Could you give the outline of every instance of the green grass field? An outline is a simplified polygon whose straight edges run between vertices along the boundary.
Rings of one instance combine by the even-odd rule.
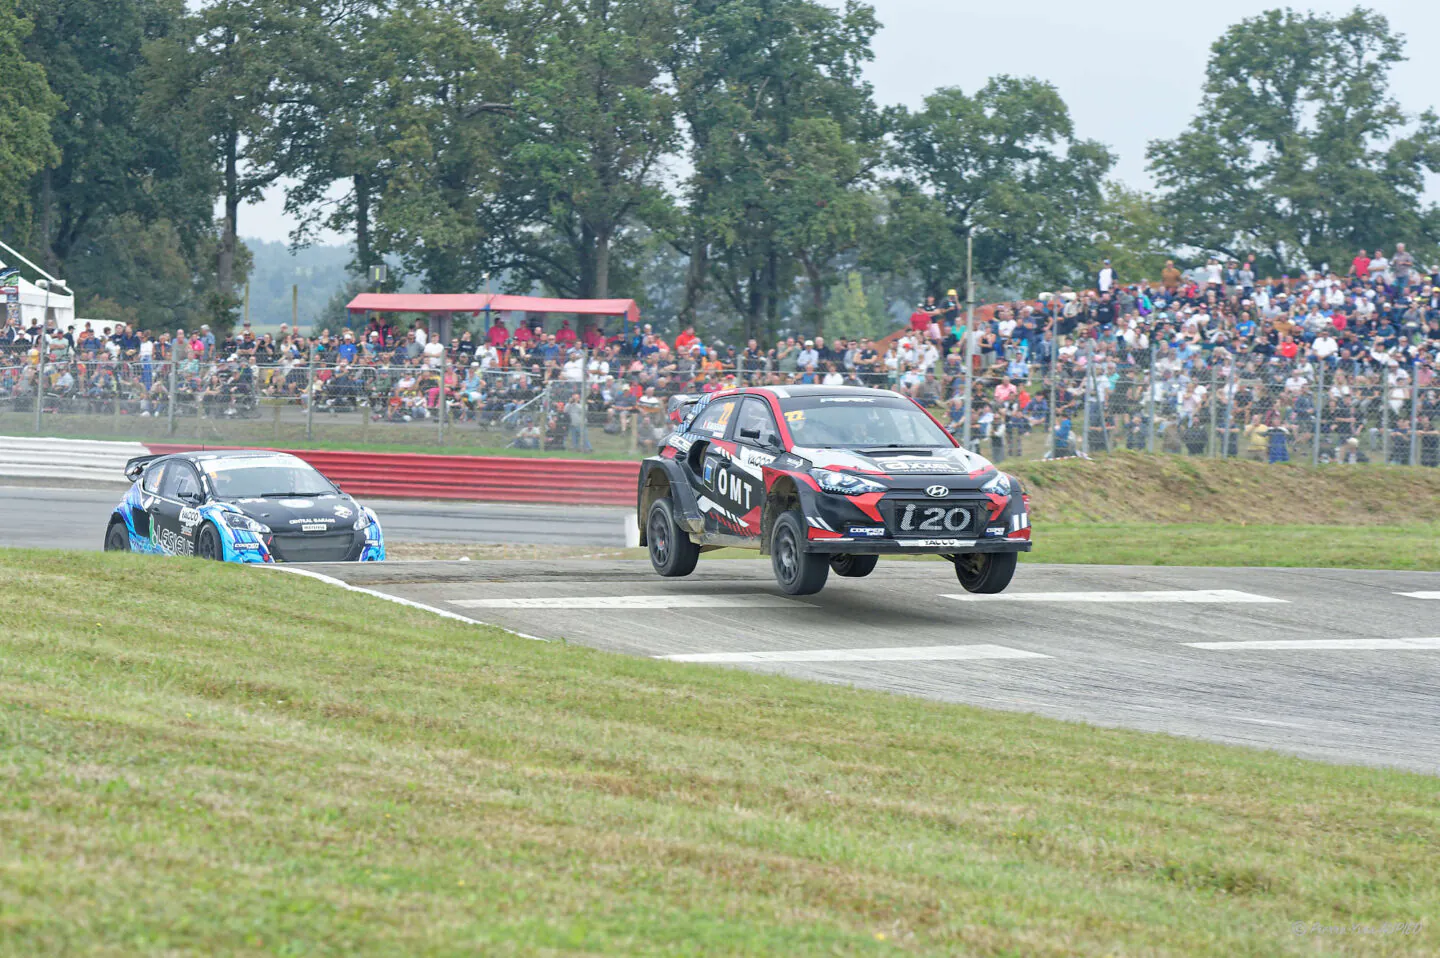
[[[1318,764],[1268,753],[921,701],[716,668],[683,666],[510,637],[267,570],[117,555],[0,551],[0,954],[754,954],[1115,955],[1435,954],[1440,948],[1435,779],[1413,774]],[[1411,933],[1311,935],[1311,927],[1409,921]]]

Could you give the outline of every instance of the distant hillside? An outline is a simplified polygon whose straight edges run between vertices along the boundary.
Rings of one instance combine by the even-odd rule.
[[[302,327],[308,327],[325,308],[331,299],[350,279],[346,269],[354,253],[348,246],[312,246],[292,254],[284,242],[267,242],[252,238],[242,240],[252,253],[253,265],[250,280],[250,317],[253,326],[260,329],[277,327],[292,320],[292,284],[299,287],[299,320]]]

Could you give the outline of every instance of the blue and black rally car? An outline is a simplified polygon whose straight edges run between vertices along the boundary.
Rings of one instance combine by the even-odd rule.
[[[127,462],[125,476],[134,483],[110,518],[104,541],[105,550],[184,556],[243,563],[384,561],[385,549],[382,530],[375,513],[355,501],[308,463],[296,456],[266,451],[242,450],[217,452],[193,452],[138,457]]]

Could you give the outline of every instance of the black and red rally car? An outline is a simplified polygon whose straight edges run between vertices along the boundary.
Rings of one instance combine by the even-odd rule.
[[[1031,550],[1028,498],[1017,481],[977,454],[965,450],[917,402],[892,391],[856,387],[770,386],[672,398],[669,413],[678,426],[640,471],[637,519],[654,568],[663,576],[688,576],[703,551],[725,547],[751,548],[769,555],[781,590],[795,596],[822,590],[831,569],[847,578],[869,575],[881,554],[940,554],[953,561],[959,584],[972,593],[999,593],[1011,582],[1019,552]]]

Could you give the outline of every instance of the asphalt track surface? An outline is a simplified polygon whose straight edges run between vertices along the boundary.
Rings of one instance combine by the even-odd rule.
[[[387,539],[394,542],[439,543],[586,545],[621,547],[625,545],[624,521],[632,514],[631,510],[594,507],[569,507],[365,499],[364,503],[374,508],[382,523]],[[40,485],[0,486],[0,546],[99,550],[110,515],[126,489],[122,483],[106,488],[57,488]]]
[[[560,639],[629,654],[702,661],[971,704],[1266,748],[1333,762],[1380,765],[1440,774],[1440,573],[1022,565],[1010,590],[999,597],[966,597],[945,562],[884,561],[869,579],[831,579],[823,593],[795,600],[778,594],[766,560],[704,560],[688,579],[661,580],[644,561],[501,561],[305,567],[362,587],[416,601],[538,638]]]
[[[1327,761],[1392,766],[1440,775],[1440,573],[1022,565],[1008,593],[981,601],[964,595],[946,563],[884,560],[869,579],[833,577],[820,595],[793,600],[777,593],[767,560],[704,560],[689,579],[661,580],[644,561],[490,561],[466,563],[400,562],[369,566],[320,565],[305,567],[355,584],[540,638],[571,641],[621,653],[697,660],[971,704],[1267,748]],[[379,512],[391,541],[624,545],[624,509],[366,500]],[[0,485],[0,546],[96,549],[123,485],[103,489]]]

